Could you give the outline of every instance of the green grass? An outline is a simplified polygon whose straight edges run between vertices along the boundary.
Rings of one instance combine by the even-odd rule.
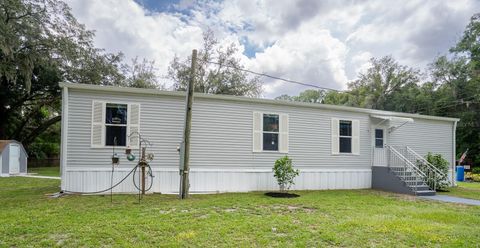
[[[480,200],[480,183],[476,182],[457,182],[458,186],[449,188],[449,192],[443,192],[439,194],[442,194],[454,196],[467,198]]]
[[[32,168],[28,168],[28,173],[37,173],[37,175],[46,176],[52,176],[59,177],[60,175],[60,171],[59,167],[34,167]]]
[[[475,247],[480,241],[478,230],[480,223],[480,207],[468,206],[420,200],[407,196],[368,190],[306,191],[297,192],[302,197],[289,199],[276,199],[264,196],[263,192],[208,195],[193,195],[183,202],[173,195],[148,194],[139,205],[135,195],[115,195],[111,204],[109,196],[71,196],[59,198],[49,198],[44,194],[58,191],[59,180],[13,177],[0,179],[0,247],[23,247],[28,246],[51,247],[127,247],[131,246],[206,247],[262,247],[266,246],[281,247],[287,246],[314,247],[334,246],[345,247],[432,247],[436,246],[459,247]]]

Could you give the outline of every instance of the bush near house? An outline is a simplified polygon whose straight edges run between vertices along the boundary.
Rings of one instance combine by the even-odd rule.
[[[277,182],[280,188],[280,191],[283,192],[287,191],[294,183],[294,178],[299,175],[299,171],[298,169],[294,169],[292,165],[292,160],[287,156],[285,156],[281,158],[276,160],[273,168],[274,174],[274,176],[277,180]]]
[[[443,158],[441,154],[434,154],[430,152],[429,152],[425,158],[428,162],[434,166],[444,174],[443,176],[437,176],[435,179],[436,189],[439,190],[446,190],[449,186],[448,178],[448,174],[449,162]],[[427,182],[431,184],[435,182]]]

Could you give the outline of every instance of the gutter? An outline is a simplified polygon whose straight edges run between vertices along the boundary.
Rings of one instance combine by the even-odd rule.
[[[457,121],[455,121],[453,125],[453,129],[452,134],[453,134],[452,145],[452,157],[453,155],[452,162],[452,186],[456,186],[455,170],[456,168],[456,133]]]

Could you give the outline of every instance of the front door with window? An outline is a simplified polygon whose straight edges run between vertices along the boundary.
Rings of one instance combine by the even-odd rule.
[[[373,154],[374,166],[387,166],[387,156],[385,147],[387,139],[388,129],[382,126],[374,126],[376,127],[372,127],[372,136]]]

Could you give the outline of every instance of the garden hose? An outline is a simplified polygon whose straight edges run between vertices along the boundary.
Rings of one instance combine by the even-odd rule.
[[[153,184],[153,172],[151,167],[147,162],[147,167],[146,165],[147,169],[148,167],[147,174],[151,179],[150,186],[144,191],[148,191],[152,188]],[[137,170],[136,169],[133,173],[133,183],[136,189],[139,189],[137,190],[141,191],[141,188],[136,184],[135,180],[135,176],[137,172]],[[138,164],[137,167],[139,168]]]
[[[88,192],[84,192],[74,191],[64,190],[60,191],[60,193],[65,194],[97,194],[105,192],[111,190],[119,185],[124,181],[133,173],[134,173],[133,179],[133,183],[136,188],[140,189],[137,184],[136,186],[135,179],[136,169],[140,167],[139,166],[138,163],[128,174],[117,183],[114,185],[106,189],[98,191]],[[146,191],[150,190],[152,188],[153,184],[153,175],[151,167],[148,163],[147,165],[148,169],[148,171],[147,175],[151,177],[151,181],[150,185]]]

